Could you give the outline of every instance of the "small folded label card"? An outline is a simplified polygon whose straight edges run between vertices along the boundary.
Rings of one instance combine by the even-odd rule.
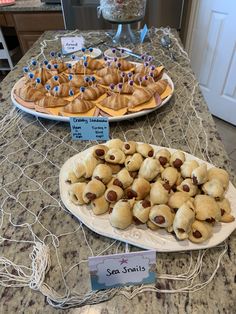
[[[148,28],[146,24],[145,24],[143,28],[142,30],[141,28],[140,35],[140,42],[143,43],[146,36],[147,36],[148,32]]]
[[[156,260],[156,251],[141,251],[139,252],[118,254],[102,256],[93,257],[89,257],[89,265],[92,290],[96,290],[107,289],[114,287],[133,285],[149,284],[155,282]]]
[[[81,50],[84,46],[84,38],[81,36],[77,37],[61,37],[62,53],[64,54],[68,54]]]
[[[105,141],[109,140],[109,127],[108,118],[106,117],[71,117],[70,119],[70,123],[72,138],[72,140],[86,140],[101,141]]]

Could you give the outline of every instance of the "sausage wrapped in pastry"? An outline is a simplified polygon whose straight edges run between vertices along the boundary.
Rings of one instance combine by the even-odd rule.
[[[182,191],[188,193],[191,197],[195,196],[198,192],[199,191],[197,186],[193,184],[192,180],[189,178],[185,179],[185,180],[181,182],[181,184],[177,186],[177,190],[180,191]]]
[[[105,190],[105,186],[101,181],[96,179],[91,179],[93,180],[89,181],[85,188],[83,192],[83,198],[85,202],[85,203],[89,203],[89,202],[94,200],[97,198],[98,198],[104,194]]]
[[[178,239],[181,240],[187,239],[191,230],[192,223],[194,222],[195,218],[194,208],[192,202],[188,201],[189,202],[184,203],[178,210],[175,216],[173,223],[173,229]]]
[[[101,145],[97,145],[94,147],[93,154],[96,158],[103,159],[105,159],[105,154],[108,152],[109,148],[105,145],[99,144]]]
[[[111,168],[107,165],[103,164],[100,164],[96,166],[93,172],[93,176],[92,177],[103,182],[105,185],[111,180],[112,176],[112,172]]]
[[[136,221],[143,223],[146,223],[148,221],[149,217],[149,215],[151,207],[151,202],[148,200],[142,200],[135,202],[135,203],[133,207],[133,215]]]
[[[146,158],[147,157],[153,157],[154,153],[154,150],[151,145],[150,145],[146,143],[137,143],[136,150],[138,154],[139,152],[142,156]]]
[[[118,148],[122,150],[123,145],[123,141],[119,139],[112,139],[106,142],[106,146],[111,149],[112,148]]]
[[[175,193],[171,195],[168,201],[168,205],[176,212],[186,201],[190,200],[190,197],[188,193],[184,192],[175,192]]]
[[[162,180],[163,180],[170,185],[171,188],[177,181],[177,180],[179,177],[177,169],[172,167],[168,167],[166,168],[165,168],[161,174],[161,176]]]
[[[208,178],[209,180],[214,179],[218,179],[222,184],[225,190],[228,188],[229,182],[229,174],[223,169],[217,168],[215,167],[208,170]]]
[[[92,210],[95,215],[100,215],[106,213],[109,209],[109,202],[106,201],[108,200],[106,200],[104,195],[103,195],[98,198],[94,199],[91,203]]]
[[[221,212],[219,207],[216,201],[211,197],[207,195],[197,195],[194,200],[195,211],[196,215],[196,219],[210,223],[214,223],[216,221],[220,221],[221,217]]]
[[[141,165],[140,169],[139,170],[139,177],[141,177],[147,180],[147,181],[151,181],[161,172],[161,168],[162,168],[158,160],[153,158],[146,158]]]
[[[155,158],[159,160],[160,164],[164,167],[168,166],[170,160],[171,154],[167,149],[162,149],[160,150],[159,150],[155,156]]]
[[[171,156],[170,160],[170,164],[174,167],[178,169],[182,166],[185,160],[185,154],[181,151],[178,151],[174,152]]]
[[[110,222],[113,227],[121,229],[126,229],[132,222],[132,212],[130,203],[126,200],[119,200],[115,205],[112,210],[111,214],[109,216]]]
[[[72,184],[69,190],[69,197],[72,202],[76,205],[81,205],[85,204],[85,202],[83,198],[83,194],[86,186],[87,184],[84,182],[80,182]]]
[[[123,196],[124,192],[122,188],[116,185],[113,185],[111,186],[106,190],[105,195],[106,200],[111,203],[114,203],[121,199]]]
[[[217,202],[218,205],[220,209],[221,213],[221,220],[219,221],[223,222],[227,222],[225,223],[231,222],[235,220],[235,217],[230,214],[231,213],[231,209],[230,202],[229,203],[228,199],[224,198],[223,200]]]
[[[134,153],[133,155],[130,155],[126,157],[125,162],[125,167],[126,167],[128,171],[135,171],[139,170],[143,161],[143,159],[142,155],[138,153]]]
[[[189,240],[192,242],[197,243],[201,243],[205,241],[211,237],[212,233],[212,228],[211,224],[207,223],[207,222],[195,220],[192,225],[191,228],[191,230],[189,236]]]
[[[89,154],[85,156],[85,157],[81,162],[75,165],[74,172],[78,179],[79,178],[83,177],[87,178],[90,178],[92,175],[95,168],[100,162],[99,160],[95,158],[92,154]]]
[[[224,194],[224,188],[221,182],[217,179],[212,179],[208,181],[202,186],[202,188],[203,192],[208,195],[213,197],[214,198],[218,200],[222,198]]]
[[[150,196],[150,201],[154,204],[165,204],[167,203],[170,196],[169,192],[166,188],[165,190],[164,186],[161,184],[162,183],[157,181],[151,185]]]
[[[156,205],[152,207],[150,211],[149,218],[153,223],[160,227],[165,228],[171,227],[173,224],[174,217],[175,215],[172,211],[170,207],[166,205]]]
[[[105,160],[110,163],[119,164],[123,164],[125,161],[125,155],[122,150],[121,150],[117,148],[112,148],[108,150],[105,156]]]
[[[130,199],[134,198],[137,200],[141,200],[143,199],[149,194],[150,190],[151,187],[149,182],[146,180],[142,178],[139,178],[135,179],[131,187],[127,192],[127,197]]]
[[[196,185],[200,185],[205,183],[208,179],[207,167],[206,164],[203,164],[193,170],[191,176],[194,184]]]
[[[128,187],[132,184],[134,180],[132,176],[130,175],[129,171],[125,168],[124,168],[120,171],[119,171],[117,175],[115,180],[118,180],[122,185],[123,189],[129,188]]]
[[[199,165],[197,161],[193,160],[186,160],[180,168],[181,174],[183,178],[191,178],[192,172],[195,168],[199,167]]]
[[[134,141],[127,141],[129,142],[124,142],[122,147],[122,151],[126,154],[124,155],[131,155],[135,153],[136,153],[136,142]]]

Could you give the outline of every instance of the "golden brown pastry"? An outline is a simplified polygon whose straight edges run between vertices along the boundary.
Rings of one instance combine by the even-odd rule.
[[[168,167],[166,168],[162,171],[161,176],[162,180],[163,180],[170,185],[171,188],[174,184],[176,184],[178,177],[179,177],[177,169],[172,167]]]
[[[195,219],[194,207],[191,201],[188,201],[182,205],[178,210],[174,218],[173,225],[173,229],[178,239],[181,240],[187,239],[191,230],[191,227]]]
[[[190,196],[185,192],[175,192],[175,193],[171,195],[168,201],[168,206],[169,206],[175,210],[175,213],[186,201],[190,200]]]
[[[201,165],[193,170],[191,176],[194,184],[196,185],[200,185],[205,183],[208,179],[208,175],[207,168],[206,164],[201,164]]]
[[[72,69],[68,70],[69,73],[78,74],[84,74],[88,75],[93,73],[93,71],[87,67],[85,67],[81,61],[76,62],[73,66]]]
[[[34,71],[34,76],[40,78],[41,82],[43,85],[53,76],[54,72],[45,68],[42,67],[38,68],[38,69]]]
[[[95,215],[100,215],[106,213],[109,209],[109,205],[110,203],[106,200],[104,195],[103,195],[98,198],[94,199],[91,203],[92,210]]]
[[[85,188],[83,192],[83,198],[85,203],[89,203],[89,202],[94,200],[97,198],[98,198],[104,194],[105,190],[105,186],[101,181],[96,179],[91,179],[93,180],[89,181]]]
[[[136,148],[137,153],[140,153],[143,157],[147,158],[145,157],[153,157],[154,155],[154,150],[152,146],[146,143],[137,143]]]
[[[68,75],[67,75],[64,73],[60,73],[59,75],[55,75],[53,76],[48,80],[47,80],[46,84],[50,86],[52,90],[55,86],[61,85],[59,84],[67,83],[69,82]]]
[[[149,214],[149,218],[153,223],[162,228],[167,228],[173,225],[173,222],[175,214],[174,214],[169,206],[165,205],[154,205],[151,209]]]
[[[178,151],[174,152],[171,156],[170,160],[170,164],[174,167],[178,169],[182,166],[185,161],[185,154],[181,151]]]
[[[93,156],[93,154],[87,154],[81,162],[77,163],[76,164],[74,168],[74,172],[78,179],[79,178],[84,177],[84,178],[88,178],[92,177],[92,175],[96,166],[100,163],[102,162]]]
[[[229,182],[229,174],[223,169],[218,168],[214,167],[215,168],[210,168],[208,171],[208,180],[214,179],[218,179],[222,184],[225,190],[228,188]]]
[[[120,94],[112,94],[111,96],[107,97],[98,103],[105,107],[114,110],[119,110],[128,106],[129,99],[125,96]]]
[[[189,240],[192,242],[197,243],[201,243],[207,240],[211,237],[212,233],[212,225],[206,222],[202,221],[195,220],[192,225],[191,228],[191,230],[189,236]]]
[[[223,222],[227,222],[225,223],[231,222],[235,220],[235,217],[229,213],[231,213],[231,208],[230,203],[228,199],[224,198],[223,200],[217,202],[218,205],[221,211],[221,220],[219,221]]]
[[[166,189],[164,187],[161,182],[156,181],[156,182],[151,185],[150,196],[150,200],[152,203],[153,204],[165,204],[167,203],[170,196],[169,191]]]
[[[37,101],[41,99],[45,96],[46,90],[45,91],[40,89],[41,90],[39,90],[35,88],[31,85],[25,85],[16,90],[16,95],[20,97],[22,99],[26,101],[34,102]]]
[[[139,177],[141,177],[145,179],[150,182],[151,181],[161,172],[161,168],[162,168],[158,160],[153,158],[148,157],[148,158],[145,159],[141,165],[140,169],[139,170]]]
[[[192,172],[192,171],[198,167],[199,167],[199,165],[197,161],[193,160],[186,160],[180,168],[181,174],[183,178],[191,178]]]
[[[137,88],[129,99],[128,106],[128,107],[133,108],[144,103],[148,101],[153,97],[153,93],[150,90],[142,88]]]
[[[92,178],[94,178],[103,182],[105,185],[111,180],[112,176],[112,172],[111,168],[107,165],[103,164],[100,164],[96,166],[93,172],[93,174]]]
[[[110,148],[118,148],[122,150],[123,145],[123,141],[117,138],[116,139],[112,139],[106,142],[106,145]]]
[[[105,197],[108,202],[113,203],[114,203],[120,200],[123,196],[124,192],[122,188],[116,185],[110,185],[112,186],[108,187],[105,193]]]
[[[106,92],[105,88],[102,88],[104,87],[97,85],[99,86],[89,86],[88,89],[87,87],[83,93],[82,98],[83,96],[83,100],[95,100],[99,98],[101,96]]]
[[[47,108],[63,107],[70,103],[62,98],[58,98],[53,96],[44,96],[44,97],[36,101],[35,102],[36,105],[40,107]]]
[[[85,81],[84,76],[80,75],[73,75],[72,79],[70,81],[70,85],[75,87],[78,88],[83,87],[81,86],[87,87],[88,85],[89,84]]]
[[[87,185],[85,182],[79,182],[72,184],[69,190],[69,197],[72,202],[76,205],[81,205],[85,204],[85,202],[83,198],[83,194],[85,189]]]
[[[69,83],[62,83],[49,91],[50,94],[57,97],[69,97],[72,90],[74,96],[76,94],[80,91],[72,85],[71,87]]]
[[[131,155],[135,153],[136,151],[136,142],[134,141],[126,141],[128,142],[124,142],[122,147],[122,151],[127,155]]]
[[[149,182],[146,180],[142,178],[138,178],[134,180],[132,185],[130,189],[128,189],[127,193],[127,197],[130,199],[134,198],[137,200],[141,200],[143,199],[149,194],[150,190],[151,187]]]
[[[148,221],[149,217],[149,215],[151,207],[151,202],[147,200],[140,200],[135,202],[133,208],[133,215],[135,219],[136,222],[146,223]]]
[[[94,108],[95,104],[94,103],[90,101],[86,101],[82,99],[78,98],[75,99],[64,107],[63,110],[64,112],[68,113],[72,113],[74,114],[79,113],[83,113],[87,112],[91,109]]]
[[[169,165],[169,161],[171,156],[171,153],[166,149],[160,149],[155,156],[155,158],[159,160],[160,164],[164,167],[168,166]]]
[[[134,180],[132,176],[130,175],[129,171],[125,168],[122,169],[122,170],[118,172],[116,177],[115,181],[117,180],[120,181],[117,183],[121,183],[121,184],[123,188],[124,189],[125,189],[130,186],[132,185],[130,184],[132,184]],[[114,181],[113,185],[114,184],[116,184]]]
[[[126,94],[133,94],[134,90],[134,86],[131,86],[128,82],[124,82],[121,87],[120,89],[119,84],[114,87],[113,91],[117,93]]]
[[[105,156],[105,161],[109,162],[110,163],[119,164],[123,164],[125,161],[125,155],[122,150],[121,150],[117,148],[112,148],[108,150]]]
[[[150,220],[148,220],[146,224],[148,228],[152,230],[153,231],[155,231],[159,229],[160,227],[155,224]]]
[[[122,168],[123,167],[119,164],[115,164],[107,162],[105,164],[109,166],[111,168],[112,172],[112,174],[117,174]]]
[[[129,71],[135,67],[135,65],[124,59],[118,59],[117,62],[112,64],[112,67],[117,67],[119,63],[119,70],[122,71]]]
[[[109,149],[106,145],[98,144],[100,145],[97,145],[94,147],[93,154],[96,158],[103,159],[101,160],[105,159],[105,155]]]
[[[66,182],[70,184],[72,184],[78,182],[79,182],[79,180],[75,174],[74,171],[70,171],[68,174]]]
[[[105,67],[101,69],[96,71],[96,76],[102,77],[108,74],[112,74],[117,73],[117,69],[109,67]]]
[[[113,227],[121,229],[126,229],[132,222],[132,212],[130,203],[126,200],[119,200],[115,205],[112,210],[111,214],[109,216],[110,222]]]
[[[194,200],[195,211],[196,215],[196,219],[210,223],[214,223],[216,221],[220,221],[221,217],[221,212],[219,207],[216,201],[211,197],[207,195],[197,195]]]
[[[191,197],[195,196],[198,192],[199,191],[197,186],[193,184],[192,180],[189,178],[185,179],[185,180],[181,182],[181,184],[177,186],[177,190],[180,191],[182,191],[188,193]]]
[[[132,155],[128,155],[125,160],[125,167],[126,167],[128,171],[133,171],[131,172],[139,170],[143,161],[143,158],[141,154],[137,153],[136,153]]]
[[[50,64],[52,69],[58,73],[60,73],[66,70],[67,70],[67,66],[66,63],[61,60],[55,59],[51,59],[53,60],[50,60],[49,64]]]
[[[224,189],[222,183],[217,179],[212,179],[203,184],[202,189],[204,193],[210,196],[211,196],[216,199],[219,200],[223,197],[224,193]]]
[[[153,81],[152,83],[147,85],[147,89],[151,91],[153,94],[157,93],[158,95],[162,95],[166,89],[168,85],[168,81],[166,80],[159,80],[159,81],[154,83]]]
[[[119,72],[111,72],[113,73],[108,73],[108,74],[104,76],[99,79],[98,80],[99,83],[103,85],[109,86],[111,84],[115,84],[115,85],[121,82],[122,80],[122,78]]]
[[[100,60],[91,58],[89,55],[86,60],[88,69],[92,70],[93,71],[102,69],[104,67],[104,63]]]

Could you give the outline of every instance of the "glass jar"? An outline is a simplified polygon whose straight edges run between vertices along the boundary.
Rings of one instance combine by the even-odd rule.
[[[144,18],[145,14],[146,4],[146,0],[100,0],[100,8],[99,8],[102,13],[104,19],[115,23],[129,23],[141,20]]]

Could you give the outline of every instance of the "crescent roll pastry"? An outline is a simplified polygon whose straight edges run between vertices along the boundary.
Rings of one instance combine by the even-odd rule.
[[[104,66],[103,62],[100,60],[91,58],[89,55],[86,60],[87,62],[88,68],[93,71],[95,70],[99,70],[103,68]]]
[[[108,74],[112,74],[117,73],[117,69],[110,67],[105,67],[96,71],[96,76],[102,77]]]
[[[219,221],[223,222],[227,222],[225,223],[231,222],[235,220],[235,217],[230,214],[231,213],[231,209],[230,202],[229,203],[228,199],[224,198],[223,200],[217,202],[218,205],[221,211],[221,220]]]
[[[161,171],[161,166],[158,160],[153,158],[148,157],[148,158],[145,159],[141,165],[140,169],[139,170],[139,177],[141,177],[147,180],[148,181],[152,181]]]
[[[105,156],[105,160],[110,163],[119,164],[123,164],[125,161],[125,155],[122,150],[121,150],[117,148],[112,148],[108,150]]]
[[[167,203],[170,196],[169,192],[166,188],[165,190],[164,186],[161,184],[162,183],[157,181],[151,185],[150,196],[150,200],[152,203],[153,204],[165,204]]]
[[[127,195],[128,199],[130,199],[134,198],[137,200],[141,200],[143,199],[149,194],[150,190],[151,187],[149,182],[146,180],[142,178],[138,178],[136,179],[135,179],[130,189],[127,191]]]
[[[195,219],[195,216],[193,204],[189,201],[185,203],[178,209],[173,222],[173,229],[178,239],[181,240],[187,239],[191,230],[191,227]]]
[[[208,195],[211,196],[216,199],[219,200],[223,197],[224,193],[224,189],[222,184],[219,180],[215,178],[210,180],[205,183],[204,184],[202,187],[203,192]]]
[[[86,67],[79,61],[75,63],[72,67],[72,69],[68,70],[69,73],[78,74],[86,74],[88,75],[93,73],[93,71],[87,67]]]
[[[147,85],[148,90],[152,91],[153,95],[155,93],[158,93],[158,95],[162,95],[166,89],[168,85],[168,81],[166,80],[160,80],[154,83],[153,82]]]
[[[179,169],[185,161],[185,154],[181,151],[177,151],[175,152],[171,155],[170,162],[171,165],[176,168]]]
[[[124,189],[125,189],[130,186],[132,185],[130,184],[132,184],[134,180],[127,169],[125,168],[122,169],[122,170],[118,172],[116,179],[119,180],[119,181],[122,185]]]
[[[89,203],[89,202],[94,200],[97,198],[98,198],[104,194],[105,190],[105,186],[101,181],[96,179],[91,179],[93,180],[89,181],[85,188],[83,192],[83,198],[85,203]]]
[[[78,182],[79,182],[79,180],[75,174],[74,171],[70,171],[68,174],[66,182],[70,184],[72,184]]]
[[[79,88],[83,86],[85,87],[89,85],[88,84],[84,79],[84,76],[80,75],[73,75],[73,77],[71,81],[70,80],[70,85],[75,87]],[[85,93],[87,89],[86,89],[84,93]]]
[[[197,161],[193,160],[186,160],[180,168],[181,173],[182,177],[187,178],[191,178],[192,172],[192,171],[198,167],[199,167],[199,165]]]
[[[107,97],[100,102],[98,103],[101,105],[107,108],[109,108],[117,111],[128,106],[129,99],[125,96],[120,94],[112,94],[111,96]]]
[[[161,204],[163,205],[154,205],[151,209],[149,214],[149,218],[152,222],[158,226],[163,228],[167,228],[172,226],[175,214],[174,214],[169,206],[165,205]]]
[[[93,154],[96,158],[103,159],[105,159],[105,154],[108,152],[109,148],[105,145],[99,144],[101,145],[97,145],[94,147]]]
[[[106,162],[105,164],[109,166],[111,168],[112,172],[112,174],[116,174],[121,170],[122,166],[119,164],[114,164]]]
[[[81,162],[75,165],[74,172],[78,179],[79,178],[83,177],[87,178],[90,178],[92,175],[96,166],[101,162],[92,155],[93,154],[89,154],[85,156],[85,157]]]
[[[150,90],[142,88],[137,88],[129,99],[128,106],[128,107],[133,108],[144,103],[148,101],[153,97],[153,93]]]
[[[84,182],[79,182],[72,184],[69,190],[69,197],[72,202],[76,205],[81,205],[85,204],[85,202],[83,198],[83,195],[85,188],[88,185]]]
[[[126,200],[119,200],[115,205],[112,210],[111,214],[109,216],[110,222],[112,226],[121,229],[126,229],[131,223],[132,225],[132,212],[130,203]]]
[[[28,101],[33,101],[31,102],[37,101],[41,99],[45,96],[46,90],[45,91],[45,92],[42,90],[41,89],[39,90],[30,85],[25,85],[16,90],[16,95],[23,99],[23,100]]]
[[[135,219],[142,223],[146,223],[148,221],[149,217],[149,215],[151,207],[151,202],[147,200],[141,200],[136,202],[135,201],[133,208],[133,215]]]
[[[160,227],[155,224],[150,220],[148,220],[146,224],[148,228],[152,230],[153,231],[155,231],[159,229]]]
[[[216,201],[211,197],[207,195],[197,195],[194,200],[195,211],[196,215],[196,219],[210,223],[214,223],[216,221],[220,221],[221,217],[221,212],[219,207]]]
[[[69,76],[64,73],[59,73],[61,74],[57,75],[57,80],[54,78],[55,76],[52,77],[45,83],[51,86],[51,90],[54,87],[64,83],[68,83],[69,82],[68,77]]]
[[[109,209],[109,202],[106,201],[108,200],[106,200],[104,195],[103,195],[98,198],[94,199],[91,203],[92,210],[95,215],[100,215],[106,213]]]
[[[103,182],[105,185],[111,180],[112,176],[112,172],[111,168],[107,165],[103,164],[100,164],[96,166],[93,172],[93,174],[92,178],[94,178]]]
[[[177,169],[172,167],[169,167],[165,168],[161,174],[161,178],[172,187],[177,181],[178,177],[179,177]]]
[[[56,92],[54,88],[50,90],[50,94],[57,97],[69,97],[69,92],[70,90],[73,91],[74,94],[76,94],[80,91],[73,86],[70,86],[69,83],[63,83],[57,86],[58,90]]]
[[[208,175],[207,168],[206,164],[203,164],[193,170],[191,176],[194,184],[196,185],[200,185],[205,183],[208,179]]]
[[[127,155],[131,155],[135,153],[136,151],[136,142],[134,141],[127,141],[129,142],[124,142],[122,147],[122,151]]]
[[[210,168],[208,171],[208,178],[209,180],[214,179],[218,179],[222,184],[225,190],[228,188],[229,182],[229,174],[223,169],[218,168],[214,167],[215,168]]]
[[[106,200],[111,203],[114,203],[120,200],[123,196],[124,192],[122,188],[116,185],[113,185],[111,186],[106,190],[105,195]]]
[[[120,74],[121,73],[115,72],[111,73],[109,73],[100,78],[98,81],[101,85],[104,85],[109,86],[110,84],[114,84],[116,85],[122,81],[122,78]]]
[[[123,145],[123,141],[117,138],[118,139],[112,139],[106,142],[106,145],[110,148],[118,148],[122,150]]]
[[[37,71],[34,71],[34,75],[35,77],[39,77],[41,81],[41,82],[43,85],[52,77],[54,73],[57,73],[52,71],[42,67],[39,68],[35,70]]]
[[[68,103],[69,102],[63,99],[64,98],[59,98],[52,96],[44,96],[44,97],[36,101],[35,104],[40,107],[47,108],[63,107],[67,105]]]
[[[166,149],[163,149],[159,150],[155,156],[156,159],[158,159],[161,165],[161,166],[165,167],[168,166],[171,155],[171,153]]]
[[[134,64],[133,64],[128,61],[124,59],[118,59],[117,62],[118,63],[120,64],[120,68],[119,66],[120,71],[129,71],[134,68]],[[113,65],[116,66],[116,64]]]
[[[102,88],[104,87],[97,85],[99,86],[91,86],[87,87],[83,93],[83,100],[95,100],[99,98],[101,96],[106,92],[105,88]]]
[[[147,158],[145,157],[153,157],[154,155],[154,150],[152,146],[146,143],[137,143],[136,148],[137,153],[140,153],[143,157]]]
[[[175,192],[175,193],[171,195],[168,201],[168,206],[170,206],[176,212],[183,204],[189,200],[190,200],[190,197],[188,193],[184,192]]]
[[[181,184],[177,186],[177,190],[180,191],[181,191],[185,192],[189,194],[189,196],[193,197],[194,196],[198,193],[198,188],[197,186],[193,184],[192,180],[189,178],[185,179],[185,180],[181,182]]]
[[[61,60],[60,62],[60,60],[52,59],[52,61],[51,59],[49,63],[52,67],[53,71],[57,71],[55,72],[60,73],[66,70],[67,68],[67,67],[66,63]],[[47,69],[45,68],[44,68],[45,70]]]
[[[127,169],[127,170],[132,172],[135,171],[139,170],[143,161],[143,159],[142,155],[138,153],[134,153],[133,155],[128,155],[125,160],[125,166]]]
[[[192,225],[191,228],[191,230],[189,236],[189,240],[192,242],[197,243],[201,243],[209,239],[212,234],[212,228],[211,224],[207,223],[207,222],[195,220]]]
[[[113,91],[117,93],[126,94],[133,94],[134,90],[134,86],[131,86],[128,82],[124,82],[122,85],[122,88],[118,88],[120,87],[117,85],[114,87]]]
[[[64,112],[76,114],[77,113],[83,113],[87,112],[95,106],[95,104],[90,101],[86,101],[82,99],[77,98],[75,99],[63,108],[63,110]]]

